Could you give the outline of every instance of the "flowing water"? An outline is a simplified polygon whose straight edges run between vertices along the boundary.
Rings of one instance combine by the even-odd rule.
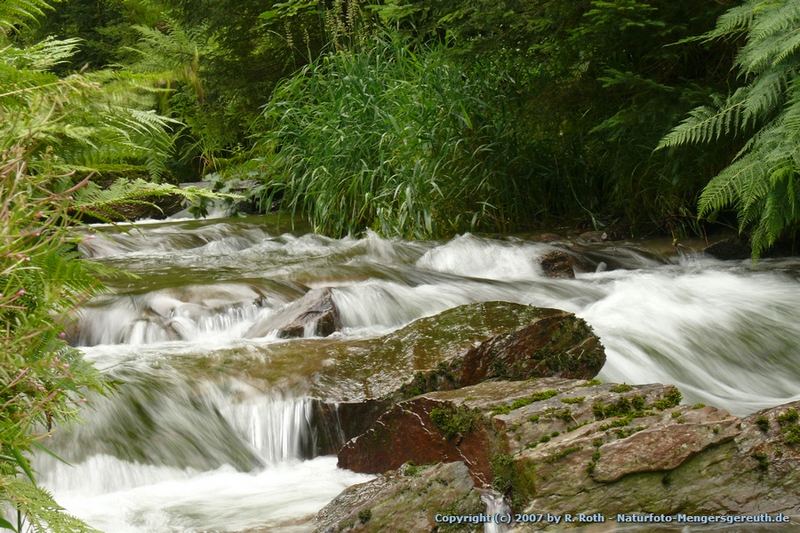
[[[120,384],[111,398],[95,400],[83,413],[84,424],[59,430],[52,445],[72,466],[41,456],[36,462],[44,483],[66,508],[106,532],[307,530],[307,519],[346,487],[371,478],[336,468],[336,457],[315,455],[317,435],[303,369],[303,347],[309,342],[342,342],[381,335],[418,319],[464,303],[499,300],[570,310],[589,321],[605,345],[608,359],[599,377],[605,381],[636,383],[675,383],[688,401],[720,406],[740,415],[800,398],[800,260],[722,262],[694,254],[662,256],[632,245],[590,244],[575,246],[539,243],[521,238],[484,238],[466,234],[445,242],[410,242],[376,237],[336,239],[290,231],[273,217],[180,222],[96,229],[80,245],[84,255],[138,276],[113,280],[112,291],[82,309],[72,330],[74,341],[97,366]],[[327,341],[280,341],[274,334],[254,339],[245,337],[251,326],[316,287],[330,287],[345,329]],[[559,247],[578,257],[582,270],[574,280],[544,278],[537,258]],[[290,372],[271,358],[269,348],[279,342],[298,349]],[[274,369],[269,379],[250,369]]]

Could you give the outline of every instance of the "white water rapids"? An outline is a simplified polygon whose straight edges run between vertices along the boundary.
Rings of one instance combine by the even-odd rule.
[[[561,248],[579,257],[584,270],[574,279],[547,279],[540,270],[538,258],[559,246],[515,238],[493,239],[464,235],[447,242],[406,242],[372,236],[335,240],[311,234],[298,236],[251,219],[155,224],[140,227],[100,228],[80,245],[86,256],[137,274],[139,278],[113,282],[113,291],[82,309],[72,337],[94,364],[122,383],[117,394],[84,411],[84,424],[59,432],[53,446],[73,467],[42,456],[36,461],[42,480],[67,509],[105,532],[306,530],[307,520],[345,487],[370,478],[335,468],[335,457],[313,457],[315,435],[310,405],[302,390],[265,388],[255,377],[236,372],[232,363],[228,373],[184,363],[235,348],[246,357],[259,358],[259,346],[280,341],[272,336],[244,339],[249,327],[300,297],[308,288],[331,287],[345,329],[333,338],[348,339],[376,336],[457,305],[478,301],[503,300],[573,311],[590,323],[605,345],[608,360],[599,377],[604,381],[635,383],[675,383],[686,400],[722,407],[740,415],[800,398],[800,260],[723,262],[696,255],[662,258],[633,246],[592,245]]]

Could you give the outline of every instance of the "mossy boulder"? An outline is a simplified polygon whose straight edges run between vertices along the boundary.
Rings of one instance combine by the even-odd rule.
[[[276,343],[249,345],[218,351],[214,355],[172,362],[185,374],[202,376],[225,374],[264,382],[267,386],[308,387],[308,394],[327,402],[357,402],[375,399],[398,401],[432,390],[462,387],[463,360],[471,350],[488,341],[496,343],[517,331],[539,334],[539,347],[509,358],[499,351],[492,351],[494,370],[484,373],[485,378],[508,374],[513,379],[525,379],[537,374],[526,373],[532,367],[540,368],[548,376],[562,362],[571,375],[595,375],[605,360],[600,342],[585,322],[570,313],[506,302],[487,302],[460,306],[430,317],[425,317],[380,338],[354,340],[330,339],[300,339]],[[526,358],[547,363],[535,365],[522,364]],[[508,361],[511,366],[507,371],[500,367],[501,361]],[[469,361],[478,361],[473,354]],[[559,330],[568,334],[559,336]]]

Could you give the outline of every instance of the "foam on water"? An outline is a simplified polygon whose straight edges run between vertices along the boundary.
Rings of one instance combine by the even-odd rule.
[[[336,468],[336,457],[319,457],[313,460],[287,462],[270,466],[254,472],[239,472],[227,466],[211,471],[201,472],[128,463],[111,457],[99,456],[70,470],[70,475],[83,480],[80,488],[53,487],[57,500],[70,511],[101,531],[117,533],[147,533],[162,532],[239,531],[269,525],[269,531],[310,530],[302,521],[317,511],[348,486],[369,480],[371,476],[357,474]],[[112,477],[131,481],[127,487],[106,488],[102,480]]]
[[[463,276],[501,280],[521,280],[537,278],[543,275],[537,259],[552,249],[547,245],[477,238],[470,234],[464,234],[441,246],[431,249],[416,262],[419,267]]]

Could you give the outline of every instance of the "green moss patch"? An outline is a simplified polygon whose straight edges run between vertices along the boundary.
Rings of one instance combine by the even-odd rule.
[[[431,420],[448,440],[452,439],[459,435],[465,435],[473,431],[478,425],[482,417],[479,412],[463,406],[459,407],[437,407],[431,410],[430,415]]]

